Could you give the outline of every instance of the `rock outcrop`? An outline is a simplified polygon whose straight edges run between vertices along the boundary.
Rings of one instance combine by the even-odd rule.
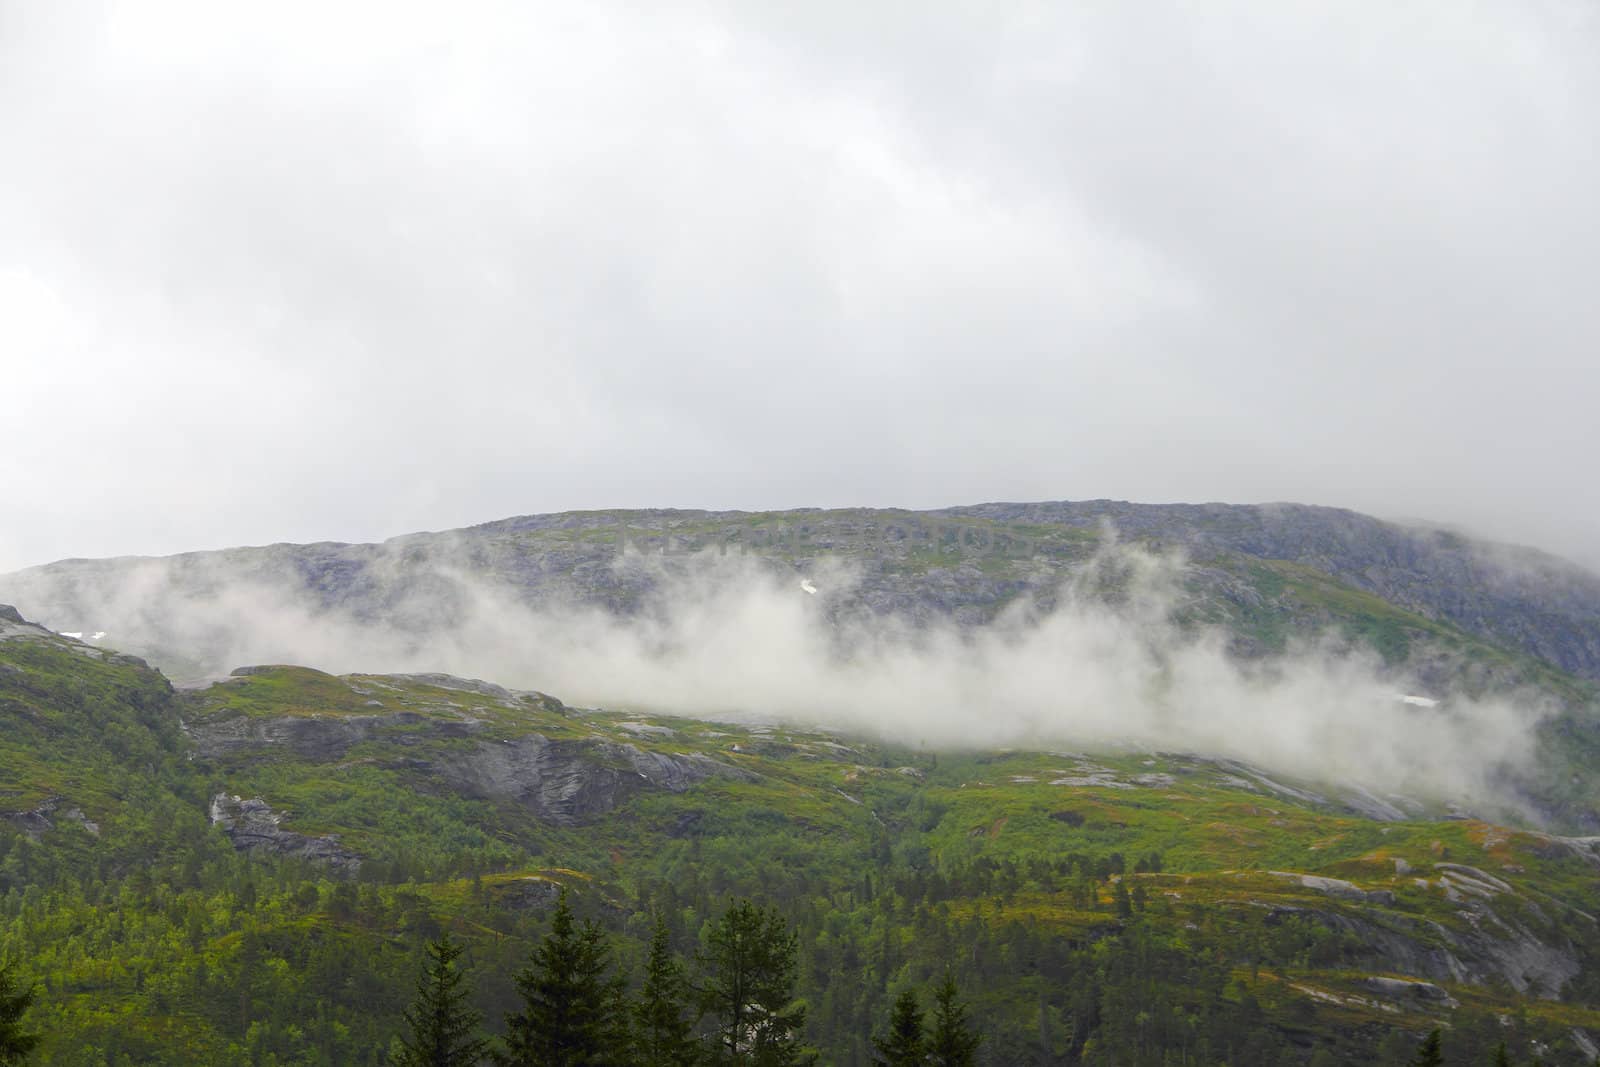
[[[554,825],[579,825],[608,813],[639,792],[650,788],[679,793],[712,777],[753,780],[751,773],[699,754],[666,755],[615,742],[594,739],[552,740],[536,734],[512,740],[481,743],[468,751],[443,757],[432,763],[431,771],[462,795],[519,803]]]
[[[1556,998],[1582,967],[1579,949],[1558,928],[1549,924],[1537,903],[1516,894],[1506,882],[1473,868],[1449,863],[1435,865],[1441,878],[1433,887],[1454,904],[1460,921],[1448,924],[1392,909],[1396,896],[1387,890],[1366,890],[1340,879],[1282,872],[1272,872],[1296,880],[1344,906],[1277,906],[1269,915],[1269,923],[1293,916],[1309,920],[1348,936],[1352,946],[1359,946],[1357,965],[1364,969],[1412,977],[1404,992],[1415,996],[1427,982],[1506,985],[1520,994]],[[1513,901],[1513,907],[1496,907],[1496,897]]]
[[[294,858],[326,866],[341,875],[354,875],[360,868],[361,858],[341,845],[337,835],[315,836],[302,834],[280,828],[283,815],[274,811],[260,798],[244,798],[219,792],[212,799],[209,812],[211,824],[220,828],[238,851]]]
[[[286,748],[298,758],[321,763],[342,760],[354,745],[381,737],[397,745],[414,745],[436,737],[467,737],[482,729],[481,724],[465,720],[437,720],[410,711],[375,715],[314,715],[259,718],[240,715],[184,723],[184,732],[191,738],[197,756],[210,759],[276,748]]]

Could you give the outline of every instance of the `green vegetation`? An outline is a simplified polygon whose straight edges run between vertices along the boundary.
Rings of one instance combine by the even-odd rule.
[[[472,1067],[484,1057],[488,1048],[487,1042],[475,1035],[483,1016],[469,1006],[469,992],[464,986],[465,979],[457,964],[463,950],[446,931],[427,947],[428,963],[418,985],[417,998],[404,1014],[407,1031],[399,1051],[391,1054],[391,1060],[399,1067]]]
[[[895,999],[890,1015],[887,1031],[882,1037],[874,1037],[875,1063],[884,1067],[915,1067],[926,1062],[928,1044],[923,1014],[914,991],[906,989]]]
[[[1305,783],[1275,783],[1232,764],[1158,753],[917,752],[813,732],[562,709],[557,703],[412,680],[270,668],[194,693],[173,693],[155,672],[60,641],[0,640],[0,807],[0,958],[15,960],[12,990],[35,987],[20,1033],[41,1035],[35,1063],[375,1064],[426,1041],[432,1002],[464,1042],[496,1037],[460,1020],[526,1018],[528,1043],[553,1032],[529,1007],[583,988],[664,1064],[716,1034],[731,1053],[765,1042],[783,1057],[813,1047],[824,1064],[863,1065],[909,1047],[916,1010],[935,1045],[985,1064],[1307,1064],[1315,1060],[1405,1065],[1436,1028],[1444,1063],[1487,1063],[1501,1040],[1519,1062],[1587,1063],[1576,1033],[1600,1034],[1595,865],[1580,843],[1468,819],[1373,822]],[[212,826],[207,813],[218,794],[260,799],[275,814],[283,848]],[[360,867],[328,866],[295,845],[333,835]],[[742,992],[717,979],[737,954],[752,966]],[[984,1039],[962,1054],[961,1019]],[[969,1000],[939,992],[948,974]]]
[[[35,997],[33,987],[21,988],[14,975],[11,965],[4,964],[0,966],[0,1065],[22,1064],[40,1041],[40,1035],[27,1031],[22,1021]]]
[[[653,929],[642,981],[634,1009],[633,1052],[636,1059],[654,1067],[694,1067],[699,1058],[700,1046],[694,1037],[691,1021],[687,1016],[688,986],[685,980],[682,966],[672,953],[670,931],[664,919],[658,915]]]
[[[534,951],[528,967],[516,974],[516,986],[523,999],[523,1009],[506,1017],[506,1050],[495,1059],[508,1067],[598,1067],[625,1062],[629,1050],[622,977],[611,974],[610,951],[602,927],[592,918],[577,925],[565,890],[560,891],[549,932]]]
[[[806,1008],[795,1001],[798,941],[776,909],[760,908],[746,900],[734,902],[705,933],[705,953],[700,959],[706,977],[700,988],[701,1009],[714,1018],[712,1062],[780,1067],[811,1062],[815,1055],[803,1045],[801,1036],[806,1020]]]
[[[953,978],[948,971],[936,989],[933,1028],[928,1041],[929,1061],[939,1067],[974,1067],[981,1040],[980,1035],[973,1031],[966,1018],[966,1009],[957,999],[957,988]]]

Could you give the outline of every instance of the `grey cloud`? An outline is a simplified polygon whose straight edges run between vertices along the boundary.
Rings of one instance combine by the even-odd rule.
[[[1455,523],[1599,561],[1600,490],[1581,468],[1600,448],[1595,419],[1600,272],[1598,20],[1584,4],[1430,4],[1380,12],[1340,5],[968,5],[511,5],[276,5],[246,13],[213,5],[116,3],[8,10],[0,23],[0,296],[5,344],[0,569],[60,557],[291,539],[367,539],[524,512],[601,505],[939,504],[992,498],[1297,499]]]

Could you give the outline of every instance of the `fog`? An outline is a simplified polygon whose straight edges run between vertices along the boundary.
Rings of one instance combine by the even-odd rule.
[[[1176,622],[1183,600],[1183,558],[1110,541],[1066,578],[1050,609],[1018,601],[985,626],[965,627],[863,611],[851,604],[852,572],[845,564],[825,562],[801,575],[739,552],[669,556],[623,551],[614,571],[650,591],[627,615],[571,604],[529,605],[513,590],[440,563],[420,573],[394,548],[372,569],[382,613],[325,607],[314,590],[210,560],[203,571],[171,560],[145,560],[115,587],[81,581],[75,589],[35,590],[36,600],[77,601],[71,617],[41,620],[57,626],[109,631],[104,643],[148,651],[179,674],[220,673],[242,664],[296,663],[334,672],[444,672],[552,693],[571,704],[720,719],[819,726],[920,747],[1021,747],[1178,751],[1241,759],[1278,773],[1481,806],[1505,803],[1504,780],[1530,768],[1535,723],[1548,709],[1536,694],[1430,693],[1363,650],[1327,635],[1305,637],[1281,656],[1244,660],[1230,653],[1223,631]],[[1402,705],[1400,694],[1420,693],[1443,698],[1437,709]]]

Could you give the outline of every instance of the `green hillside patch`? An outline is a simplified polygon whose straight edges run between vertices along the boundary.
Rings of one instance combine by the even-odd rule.
[[[0,823],[0,950],[41,982],[35,1022],[49,1032],[41,1063],[97,1063],[115,1053],[135,1062],[378,1064],[399,1028],[425,942],[446,928],[467,947],[476,1001],[492,1028],[516,1000],[511,978],[541,934],[559,888],[606,928],[634,977],[656,915],[666,916],[676,954],[691,961],[707,924],[731,898],[777,905],[800,939],[799,990],[810,1008],[807,1033],[829,1063],[863,1065],[893,996],[954,972],[995,1063],[1305,1063],[1319,1047],[1345,1062],[1403,1064],[1417,1035],[1443,1023],[1459,1042],[1492,1031],[1527,1055],[1539,1041],[1549,1064],[1579,1063],[1570,1031],[1600,1029],[1597,866],[1576,842],[1473,820],[1374,822],[1341,805],[1335,787],[1267,779],[1244,766],[1173,753],[916,752],[825,732],[590,711],[463,683],[268,667],[192,694],[174,695],[152,671],[45,642],[31,649],[0,642],[0,705],[14,718],[0,742],[11,797],[78,803],[97,831],[54,813],[34,830]],[[207,814],[216,795],[260,800],[281,832],[337,842],[361,861],[351,870],[229,837]]]

